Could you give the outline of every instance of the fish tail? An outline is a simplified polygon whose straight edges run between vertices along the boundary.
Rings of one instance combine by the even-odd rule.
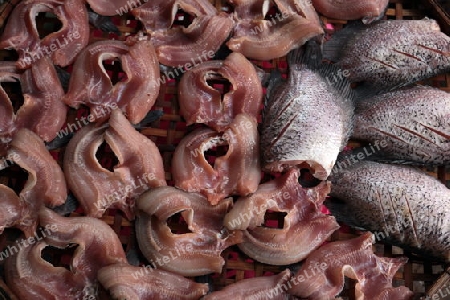
[[[355,21],[347,23],[349,24],[341,30],[335,32],[330,40],[324,43],[323,48],[323,55],[324,59],[334,62],[338,62],[340,61],[346,46],[357,34],[366,28],[361,21]]]
[[[306,66],[312,69],[317,69],[321,65],[322,59],[322,36],[318,36],[310,40],[303,46],[293,50],[287,54],[287,61],[289,65],[291,72],[295,70],[297,66]]]

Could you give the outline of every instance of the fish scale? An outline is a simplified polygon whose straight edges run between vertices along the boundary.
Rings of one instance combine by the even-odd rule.
[[[345,146],[352,126],[353,108],[353,93],[348,82],[340,69],[332,65],[321,64],[321,55],[318,47],[313,40],[303,49],[296,50],[289,55],[289,78],[287,82],[281,83],[276,79],[272,79],[269,85],[261,133],[261,145],[264,168],[269,171],[282,171],[293,166],[309,165],[315,178],[326,179],[330,173],[340,150]]]
[[[355,139],[372,142],[384,140],[387,146],[382,148],[380,154],[389,159],[403,160],[421,163],[438,164],[450,164],[450,94],[436,88],[421,86],[410,87],[372,97],[357,102],[355,113],[354,131],[351,136]]]
[[[361,161],[331,176],[332,185],[331,194],[334,198],[324,203],[337,219],[352,226],[372,231],[383,232],[386,239],[390,242],[446,261],[450,261],[450,190],[436,179],[421,171],[405,166],[381,164],[369,161]]]
[[[375,22],[367,26],[355,23],[334,34],[331,40],[324,45],[324,57],[336,62],[342,68],[350,72],[349,80],[353,82],[364,82],[368,87],[378,89],[389,89],[394,87],[403,86],[450,71],[450,38],[441,32],[436,20],[426,19],[420,20],[386,20]]]

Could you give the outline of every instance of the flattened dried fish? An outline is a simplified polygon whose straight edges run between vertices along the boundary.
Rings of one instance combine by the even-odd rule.
[[[229,2],[235,6],[235,16],[237,23],[234,29],[233,35],[226,45],[233,51],[240,53],[249,58],[261,60],[269,60],[286,55],[289,51],[302,45],[310,39],[318,35],[323,34],[323,30],[319,18],[310,1],[302,0],[277,0],[273,1],[265,0],[230,0]],[[270,19],[267,14],[272,2],[279,12]]]
[[[59,216],[48,209],[41,209],[40,214],[41,225],[46,229],[46,234],[35,243],[26,247],[21,247],[17,254],[9,257],[6,261],[5,270],[7,284],[20,299],[40,299],[73,300],[83,299],[86,289],[94,288],[97,284],[97,274],[99,269],[106,266],[119,263],[126,263],[125,254],[118,236],[105,222],[94,218],[84,217],[73,217],[67,218]],[[63,267],[56,267],[42,258],[42,252],[47,245],[59,248],[65,248],[74,245],[78,245],[70,264],[70,271]]]
[[[134,199],[149,188],[166,185],[164,169],[162,159],[158,149],[152,141],[134,129],[119,109],[112,111],[109,125],[97,127],[93,124],[87,125],[77,132],[66,148],[64,159],[64,169],[68,185],[80,203],[85,212],[88,216],[101,217],[107,208],[114,207],[121,209],[129,219],[134,219]],[[95,156],[98,149],[105,140],[118,157],[119,163],[112,172],[102,167]]]
[[[0,49],[15,49],[19,54],[19,58],[16,64],[17,68],[22,69],[29,68],[35,62],[45,56],[50,57],[53,63],[63,67],[71,64],[80,51],[88,44],[90,35],[87,11],[84,0],[44,0],[40,1],[21,1],[14,9],[9,17],[0,41]],[[61,29],[46,36],[41,41],[36,25],[36,15],[41,12],[53,12],[63,24]]]
[[[343,71],[332,65],[320,65],[321,58],[319,46],[314,42],[310,42],[306,50],[300,49],[290,54],[289,61],[290,71],[288,81],[277,86],[269,86],[267,103],[265,107],[261,133],[261,144],[263,164],[263,170],[279,172],[294,166],[308,166],[316,178],[323,180],[328,177],[339,153],[347,142],[352,126],[353,108],[353,93]]]
[[[255,299],[262,300],[285,300],[294,299],[294,297],[287,294],[282,288],[283,286],[287,286],[291,278],[291,274],[288,268],[286,270],[276,275],[251,278],[242,280],[233,284],[227,285],[224,289],[212,293],[204,297],[203,300],[230,300],[228,299],[239,300]]]
[[[186,136],[176,148],[172,161],[172,174],[175,186],[189,192],[199,192],[206,196],[212,204],[216,204],[229,195],[236,195],[244,196],[255,192],[261,179],[259,151],[259,138],[257,130],[257,123],[254,117],[244,114],[240,114],[235,118],[230,126],[221,134],[208,128],[199,129]],[[212,166],[205,157],[204,152],[214,147],[228,145],[228,151],[222,156],[217,157]]]
[[[119,300],[198,300],[202,296],[206,294],[208,290],[207,284],[196,283],[191,280],[175,274],[161,270],[155,269],[150,269],[146,267],[137,267],[124,264],[115,264],[103,268],[99,270],[98,277],[99,282],[108,290],[113,298]]]
[[[187,69],[191,68],[193,64],[207,60],[213,56],[228,37],[233,28],[234,22],[230,15],[223,13],[218,13],[214,6],[207,0],[155,0],[147,2],[141,6],[130,11],[138,20],[142,22],[147,33],[152,37],[151,39],[155,46],[159,61],[164,65],[182,68],[183,66]],[[187,13],[185,17],[186,26],[173,26],[178,8]],[[189,25],[189,16],[193,17],[192,21]]]
[[[76,59],[73,72],[70,79],[69,89],[64,98],[64,102],[71,107],[78,108],[82,104],[89,106],[91,111],[89,122],[99,119],[103,121],[106,119],[97,116],[97,110],[106,109],[109,113],[116,105],[126,114],[128,119],[134,124],[138,123],[143,120],[154,104],[159,92],[159,66],[154,47],[150,41],[146,40],[131,41],[127,43],[120,41],[109,40],[96,42],[85,48]],[[101,62],[108,59],[120,59],[127,80],[113,84]]]
[[[357,102],[355,117],[354,130],[352,134],[353,138],[370,142],[383,141],[385,146],[380,149],[383,156],[396,161],[415,162],[427,164],[450,164],[450,94],[437,88],[421,86],[406,88],[365,99]]]
[[[245,198],[239,198],[229,213],[225,216],[224,223],[229,230],[244,229],[244,241],[237,246],[250,257],[260,262],[275,265],[285,265],[298,262],[308,256],[311,252],[322,244],[339,226],[333,217],[322,213],[320,207],[330,189],[329,183],[322,182],[316,187],[309,189],[305,189],[298,183],[299,171],[295,169],[291,169],[285,174],[269,182],[260,185],[255,193]],[[267,210],[286,213],[283,224],[283,228],[272,228],[263,226]]]
[[[213,61],[205,62],[188,71],[181,79],[179,90],[179,96],[180,112],[185,119],[188,125],[196,123],[205,123],[210,127],[218,131],[223,131],[229,126],[237,115],[244,113],[252,116],[256,119],[260,110],[263,94],[261,83],[257,73],[252,63],[245,58],[242,54],[236,53],[232,53],[223,61]],[[224,93],[223,98],[219,91],[208,85],[208,80],[214,78],[218,73],[231,83],[231,90]]]
[[[450,261],[450,189],[434,178],[421,171],[405,166],[389,165],[366,161],[361,161],[342,169],[331,177],[332,185],[331,196],[338,198],[327,201],[326,205],[337,219],[355,227],[378,232],[377,236],[391,242],[411,249],[419,253]]]
[[[392,280],[398,269],[406,263],[408,259],[403,257],[395,258],[379,257],[374,254],[372,248],[372,236],[369,232],[359,237],[349,240],[333,242],[323,246],[311,254],[294,277],[294,286],[287,292],[309,300],[318,300],[333,299],[344,289],[344,276],[357,280],[358,282],[355,287],[355,292],[357,299],[372,300],[410,300],[414,293],[406,287],[392,287]]]
[[[324,45],[324,56],[336,62],[340,67],[349,72],[349,80],[356,82],[363,82],[369,87],[377,89],[388,89],[399,86],[406,85],[443,73],[450,71],[450,38],[440,31],[439,26],[436,21],[429,19],[421,20],[385,20],[375,22],[367,26],[357,25],[347,27],[333,35],[332,39]]]
[[[232,199],[228,198],[213,207],[202,195],[195,193],[188,193],[172,187],[160,187],[145,193],[137,199],[138,215],[136,225],[137,236],[140,248],[144,255],[151,263],[153,267],[173,272],[185,276],[197,276],[221,271],[225,261],[221,255],[222,251],[228,247],[242,241],[242,235],[240,231],[228,231],[222,227],[223,218],[232,204]],[[166,220],[179,212],[187,224],[190,232],[177,234],[172,232]]]
[[[350,0],[345,1],[331,0],[312,0],[313,5],[316,10],[325,16],[341,20],[353,20],[362,19],[363,23],[367,24],[383,17],[385,11],[388,5],[389,0]]]

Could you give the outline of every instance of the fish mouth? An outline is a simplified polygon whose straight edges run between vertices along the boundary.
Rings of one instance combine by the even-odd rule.
[[[265,171],[272,172],[285,172],[290,169],[293,168],[301,169],[305,169],[309,170],[312,175],[316,178],[320,180],[326,180],[331,172],[325,169],[321,164],[314,160],[286,160],[284,161],[279,161],[273,162],[268,164],[264,167]]]

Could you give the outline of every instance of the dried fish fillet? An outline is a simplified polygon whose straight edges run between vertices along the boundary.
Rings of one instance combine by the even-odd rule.
[[[116,0],[112,1],[104,0],[87,0],[86,2],[88,3],[90,8],[94,11],[100,15],[105,16],[112,16],[119,15],[121,16],[126,13],[130,10],[141,5],[141,4],[150,1],[148,0],[137,0],[133,1],[127,0]]]
[[[218,203],[224,198],[233,194],[244,196],[253,193],[257,188],[261,178],[261,174],[259,158],[259,140],[256,119],[248,115],[240,114],[235,118],[230,126],[221,134],[207,128],[199,129],[184,137],[177,147],[172,160],[172,174],[175,186],[189,192],[199,192],[206,196],[213,205]],[[217,157],[212,166],[208,161],[203,153],[212,148],[229,145],[225,155]]]
[[[242,241],[241,231],[228,231],[223,228],[223,218],[232,204],[232,199],[228,198],[222,201],[217,206],[212,206],[205,197],[195,193],[188,193],[172,187],[160,187],[145,193],[137,200],[138,215],[136,223],[136,229],[139,246],[145,257],[150,261],[152,266],[161,269],[185,276],[198,276],[216,272],[220,273],[225,262],[221,255],[222,251],[228,247]],[[177,234],[172,232],[166,220],[179,212],[187,224],[190,232]]]
[[[260,60],[269,60],[281,57],[285,55],[290,51],[302,45],[313,37],[323,34],[323,30],[318,16],[310,1],[300,0],[274,0],[273,4],[278,10],[277,14],[273,16],[269,19],[268,12],[272,1],[266,0],[230,0],[229,2],[234,6],[237,23],[233,31],[233,35],[226,45],[233,51],[240,53],[249,58]]]
[[[42,209],[40,213],[41,226],[49,229],[43,238],[27,247],[21,247],[18,253],[8,258],[5,265],[6,283],[20,299],[50,299],[71,300],[82,299],[87,289],[95,288],[97,284],[97,271],[103,267],[119,263],[126,263],[125,255],[120,240],[113,230],[104,222],[94,218],[84,217],[72,217],[68,218],[62,217],[47,209]],[[45,247],[50,246],[61,248],[65,248],[75,244],[78,245],[70,264],[70,271],[63,267],[55,267],[40,256]]]
[[[159,66],[155,51],[151,42],[146,40],[130,41],[129,43],[118,41],[109,40],[95,42],[84,49],[77,58],[71,78],[68,91],[64,98],[64,102],[71,107],[77,108],[83,104],[91,108],[89,123],[98,120],[104,121],[115,107],[119,107],[127,116],[131,123],[136,124],[143,120],[154,104],[159,92]],[[113,84],[102,63],[102,61],[119,59],[126,77],[125,80]]]
[[[372,248],[372,236],[369,232],[359,237],[349,240],[333,242],[323,246],[310,255],[294,277],[295,279],[293,287],[289,289],[288,293],[311,300],[315,300],[334,299],[343,290],[344,284],[344,276],[357,280],[358,282],[355,287],[355,292],[358,298],[362,300],[409,300],[414,294],[406,287],[392,287],[392,279],[399,268],[407,262],[407,258],[393,258],[379,257],[374,254]]]
[[[141,267],[137,267],[124,264],[118,264],[105,267],[99,270],[98,277],[99,282],[109,291],[111,296],[115,299],[122,300],[198,300],[202,296],[206,294],[208,290],[207,284],[196,283],[191,280],[178,275],[161,270]]]
[[[344,159],[346,166],[331,176],[332,186],[331,196],[338,198],[327,201],[326,205],[337,219],[350,225],[376,232],[378,237],[428,256],[432,256],[446,261],[450,261],[450,190],[443,184],[436,179],[419,170],[404,166],[381,164],[375,162],[365,161],[350,164]]]
[[[151,40],[155,46],[159,61],[164,65],[189,69],[194,65],[210,59],[225,41],[231,33],[234,23],[233,19],[225,13],[218,13],[214,6],[208,0],[171,0],[167,1],[161,0],[156,0],[147,2],[141,6],[130,11],[136,18],[143,23],[146,31],[151,36]],[[178,9],[180,9],[186,13],[184,17],[185,26],[174,26],[175,17]],[[187,20],[192,17],[191,21]]]
[[[383,157],[397,161],[414,162],[429,164],[450,164],[450,94],[437,88],[421,86],[416,86],[398,90],[358,101],[356,107],[354,129],[352,137],[356,139],[368,141],[373,143],[383,141],[383,146],[380,150]]]
[[[333,217],[323,214],[319,209],[330,189],[329,183],[323,182],[311,189],[305,189],[298,183],[299,171],[292,169],[276,179],[260,185],[253,195],[243,198],[239,198],[229,213],[225,216],[224,223],[229,230],[244,230],[244,241],[237,246],[250,257],[260,262],[275,265],[285,265],[298,262],[307,257],[311,252],[322,244],[339,226]],[[286,213],[282,228],[264,227],[265,215],[268,210],[270,211]]]
[[[188,69],[207,60],[211,59],[228,37],[232,31],[234,23],[230,16],[222,13],[212,16],[197,16],[189,27],[185,28],[179,27],[174,28],[167,31],[158,31],[153,34],[151,39],[155,46],[159,61],[164,65]]]
[[[223,61],[213,61],[205,62],[195,67],[186,73],[181,80],[179,90],[179,96],[180,112],[186,121],[188,126],[195,123],[203,123],[218,131],[223,131],[231,124],[233,119],[239,114],[245,113],[257,118],[261,105],[263,94],[262,87],[257,73],[253,65],[242,54],[236,53],[232,53]],[[231,90],[227,92],[222,96],[220,92],[208,84],[208,80],[216,78],[217,74],[228,80],[231,85]]]
[[[389,1],[387,0],[356,0],[348,1],[326,0],[312,0],[312,4],[317,11],[327,17],[342,20],[353,20],[362,19],[363,23],[368,24],[383,17],[384,13],[387,8]]]
[[[15,132],[21,128],[26,128],[34,132],[47,143],[56,137],[58,132],[64,124],[68,108],[62,101],[64,94],[55,69],[49,58],[45,57],[32,64],[31,68],[23,72],[17,70],[13,62],[1,62],[0,71],[0,82],[15,82],[20,83],[24,100],[24,104],[14,113],[12,100],[6,92],[4,88],[0,86],[0,144],[2,142],[3,154],[8,147]],[[46,77],[41,75],[46,73]]]
[[[162,159],[158,149],[152,141],[134,129],[119,109],[112,112],[109,125],[97,127],[93,124],[87,125],[77,132],[70,142],[66,149],[64,159],[64,166],[65,174],[69,188],[74,194],[88,216],[101,217],[108,208],[115,207],[121,209],[129,219],[134,219],[134,199],[149,188],[166,185],[165,176]],[[95,156],[98,149],[105,140],[119,159],[119,163],[112,172],[102,167]]]
[[[28,68],[37,61],[45,57],[50,57],[53,63],[60,66],[66,66],[72,63],[80,51],[88,44],[89,38],[89,27],[87,11],[84,0],[42,0],[38,1],[21,1],[12,11],[0,40],[0,49],[15,49],[19,54],[19,58],[16,64],[17,68],[22,69]],[[51,12],[61,21],[62,25],[61,29],[46,36],[41,40],[36,25],[36,16],[41,12]]]
[[[65,178],[61,168],[53,158],[46,148],[44,142],[35,134],[27,129],[20,129],[15,135],[11,143],[11,147],[8,152],[8,156],[11,160],[29,173],[27,182],[20,194],[21,199],[25,200],[30,206],[34,208],[34,213],[36,213],[44,203],[47,207],[54,207],[64,204],[68,194]]]

